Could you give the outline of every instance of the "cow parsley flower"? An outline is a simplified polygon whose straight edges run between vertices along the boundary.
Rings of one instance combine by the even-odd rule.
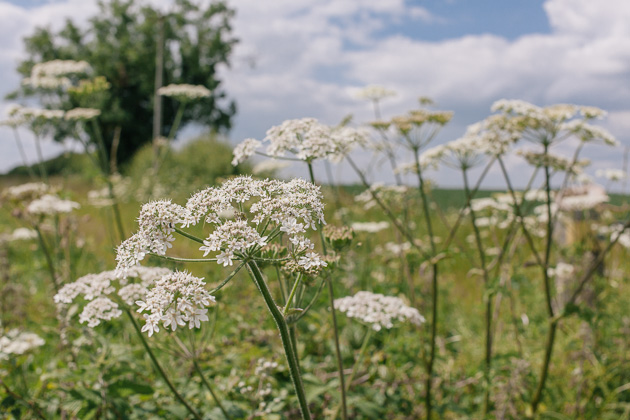
[[[379,222],[356,222],[352,223],[351,227],[354,231],[359,232],[377,233],[383,230],[388,229],[389,223],[385,221]]]
[[[285,121],[280,125],[270,128],[262,142],[254,139],[246,139],[234,149],[234,158],[231,164],[236,165],[255,153],[257,149],[268,143],[265,154],[271,157],[284,157],[288,152],[297,159],[309,162],[316,159],[327,158],[334,162],[340,162],[355,146],[367,143],[368,135],[364,129],[357,129],[349,127],[332,128],[322,124],[313,118],[305,118]]]
[[[23,228],[18,228],[14,230],[11,234],[7,234],[2,237],[2,239],[8,241],[12,241],[29,240],[37,238],[37,232],[32,229],[21,227]]]
[[[120,245],[117,250],[117,271],[119,276],[126,277],[128,269],[138,264],[149,253],[154,253],[160,255],[165,255],[167,249],[172,247],[172,243],[175,239],[173,235],[176,224],[184,224],[188,218],[188,213],[186,209],[168,200],[161,200],[148,203],[143,205],[138,219],[139,225],[139,231]]]
[[[625,171],[617,169],[601,169],[596,171],[595,175],[606,179],[610,181],[620,181],[626,179],[628,175]]]
[[[91,71],[91,66],[85,61],[63,60],[53,60],[45,62],[38,63],[33,66],[31,72],[31,77],[40,77],[44,76],[53,77],[58,77],[66,75],[74,74],[87,73]]]
[[[66,112],[64,116],[65,120],[77,121],[82,120],[89,120],[93,119],[97,117],[101,114],[101,110],[90,108],[75,108]]]
[[[21,332],[17,329],[13,329],[6,333],[4,336],[0,337],[0,360],[7,359],[11,355],[20,355],[25,353],[28,351],[45,344],[45,341],[35,333],[25,332]]]
[[[119,317],[122,313],[116,300],[121,300],[128,305],[132,305],[136,301],[145,297],[150,286],[158,280],[173,273],[169,269],[157,267],[145,267],[137,266],[128,270],[128,276],[137,279],[137,283],[129,283],[127,279],[118,279],[114,270],[93,274],[88,274],[62,287],[53,299],[59,309],[65,309],[79,297],[87,302],[79,316],[80,323],[85,323],[92,328],[98,325],[103,321],[107,321]]]
[[[387,97],[395,96],[396,92],[392,90],[388,89],[383,86],[379,85],[368,85],[363,88],[356,91],[354,95],[357,99],[364,99],[372,101],[377,101],[383,99]]]
[[[231,163],[235,166],[244,161],[248,158],[255,154],[257,149],[262,146],[262,143],[258,140],[252,138],[248,138],[239,144],[234,148],[233,153],[234,157]]]
[[[204,240],[200,249],[204,256],[216,252],[217,262],[224,266],[232,266],[234,260],[241,260],[267,245],[272,238],[276,238],[282,233],[287,234],[290,245],[289,254],[298,266],[307,267],[310,273],[315,268],[327,266],[325,262],[320,263],[312,256],[302,259],[312,248],[310,241],[302,235],[310,228],[315,230],[319,224],[325,224],[321,191],[317,186],[301,179],[294,179],[288,182],[273,180],[255,180],[250,177],[242,176],[227,181],[220,187],[211,187],[195,193],[183,207],[167,201],[153,202],[143,206],[139,220],[139,231],[120,245],[117,254],[117,271],[120,276],[125,276],[126,271],[140,262],[149,253],[164,255],[174,239],[173,233],[178,225],[183,229],[202,222],[212,230]]]
[[[211,96],[211,91],[205,87],[201,85],[179,84],[171,84],[167,86],[159,88],[157,92],[159,95],[164,96],[172,97],[180,101],[190,101]]]
[[[76,209],[80,208],[79,203],[69,200],[62,199],[55,195],[47,194],[39,198],[34,200],[27,206],[26,211],[31,214],[43,216],[44,215],[54,215],[64,213],[69,213]]]
[[[44,183],[37,182],[35,183],[27,183],[7,188],[4,193],[5,196],[12,200],[19,201],[32,200],[32,199],[40,197],[51,190],[48,185]]]
[[[417,309],[407,306],[402,299],[395,297],[364,291],[360,291],[353,296],[335,299],[334,304],[335,308],[350,318],[354,318],[366,324],[369,324],[373,330],[380,331],[382,328],[389,329],[393,327],[395,322],[409,322],[415,325],[421,325],[425,322],[425,318],[421,315]]]
[[[159,324],[174,331],[180,326],[184,326],[188,323],[189,328],[200,328],[200,321],[208,321],[207,308],[210,304],[215,302],[215,298],[204,289],[205,283],[202,278],[198,278],[187,272],[176,271],[155,281],[144,298],[135,302],[139,306],[138,313],[147,312],[144,316],[146,322],[142,330],[150,336],[155,332],[159,332]]]

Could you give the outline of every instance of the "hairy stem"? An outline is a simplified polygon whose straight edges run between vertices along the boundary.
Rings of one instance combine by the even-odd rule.
[[[282,343],[289,368],[290,374],[297,396],[300,408],[301,414],[303,420],[310,420],[311,418],[299,368],[297,358],[293,350],[288,326],[286,321],[275,302],[264,280],[259,268],[254,261],[248,261],[247,265],[251,277],[258,287],[269,310],[277,326],[280,333]]]

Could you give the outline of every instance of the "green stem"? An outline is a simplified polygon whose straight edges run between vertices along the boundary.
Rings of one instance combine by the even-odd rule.
[[[40,138],[38,134],[35,134],[35,140],[36,150],[38,158],[38,163],[40,174],[40,175],[45,183],[48,184],[48,177],[44,162],[43,154],[41,148],[41,142]]]
[[[215,258],[202,258],[198,259],[192,258],[186,258],[174,257],[152,253],[149,253],[149,255],[163,259],[176,262],[215,262],[218,260]]]
[[[36,177],[34,172],[32,168],[28,163],[28,162],[24,148],[20,137],[17,129],[14,125],[13,130],[14,136],[16,141],[19,152],[23,161],[23,163],[29,175],[32,179],[36,179]]]
[[[540,379],[531,403],[532,413],[535,414],[541,399],[549,372],[549,368],[554,345],[558,320],[554,319],[555,315],[552,303],[551,288],[551,284],[548,270],[552,246],[553,225],[550,178],[550,174],[549,165],[544,165],[545,179],[545,188],[547,200],[547,230],[544,263],[541,267],[543,276],[546,303],[548,315],[550,322],[547,338],[545,345],[545,352],[541,372]],[[549,144],[545,142],[544,147],[544,151],[545,157],[548,153]]]
[[[424,181],[419,158],[419,149],[414,146],[414,158],[417,169],[418,181],[418,186],[422,201],[424,217],[431,246],[432,256],[432,287],[431,291],[432,313],[431,326],[430,353],[426,368],[427,372],[425,400],[426,408],[426,416],[427,420],[431,420],[432,404],[432,380],[435,357],[438,316],[438,264],[435,258],[437,255],[435,241],[429,209],[429,205],[425,191]]]
[[[410,243],[412,247],[419,251],[425,258],[431,258],[426,253],[422,247],[418,245],[415,238],[411,232],[404,226],[401,223],[391,210],[372,189],[365,175],[352,159],[348,155],[346,159],[360,179],[364,187],[370,192],[372,199],[374,199],[377,204],[384,212],[394,225]]]
[[[326,281],[326,279],[321,279],[320,283],[313,297],[309,303],[309,304],[304,307],[304,309],[291,321],[294,323],[298,322],[302,317],[306,315],[311,308],[315,303],[320,295],[323,288],[323,286]]]
[[[244,260],[243,262],[242,262],[238,265],[236,269],[231,272],[218,286],[209,291],[210,294],[213,294],[219,290],[227,284],[240,270],[245,264]]]
[[[483,412],[484,419],[488,415],[490,404],[490,379],[492,356],[492,296],[484,294],[486,301],[485,326],[485,332],[486,336],[485,345],[485,374],[486,386],[484,399]],[[486,288],[489,286],[489,278],[488,269],[486,263],[486,258],[480,232],[476,222],[476,217],[475,212],[470,204],[472,199],[470,192],[467,170],[464,168],[462,169],[465,192],[469,209],[481,266],[483,273],[484,284]]]
[[[112,201],[112,208],[116,222],[117,227],[121,241],[125,241],[126,237],[123,224],[119,205],[117,197],[115,194],[113,184],[109,178],[108,174],[104,174],[107,180],[109,194]]]
[[[181,235],[189,239],[199,243],[204,244],[204,243],[203,239],[197,237],[182,230],[182,229],[175,227],[175,231]]]
[[[166,158],[170,150],[170,144],[174,138],[181,123],[184,112],[186,106],[186,102],[182,101],[179,107],[172,126],[171,127],[167,139],[167,144],[164,148],[164,152],[157,157],[154,167],[154,175],[158,176],[157,175],[159,168]]]
[[[92,119],[91,121],[94,132],[97,139],[97,143],[101,162],[102,167],[101,169],[103,174],[108,175],[109,173],[109,169],[108,156],[101,130],[96,119]]]
[[[297,359],[293,349],[289,332],[288,326],[284,317],[278,308],[264,280],[259,268],[254,261],[248,261],[247,265],[252,279],[256,284],[263,297],[268,308],[277,325],[281,338],[282,343],[289,368],[290,374],[297,396],[303,420],[310,420],[311,418]]]
[[[125,311],[131,321],[132,324],[146,351],[153,362],[154,366],[169,388],[178,401],[179,400],[196,420],[202,420],[202,418],[189,404],[180,394],[171,382],[149,346],[136,321],[129,309],[125,309]]]
[[[45,256],[50,276],[51,276],[52,283],[56,293],[58,293],[59,289],[58,279],[57,278],[52,257],[45,242],[43,235],[40,228],[38,224],[34,226],[37,233],[40,246]]]
[[[302,278],[302,273],[299,273],[297,278],[293,286],[289,296],[286,302],[283,314],[285,317],[290,309],[291,303],[294,297],[298,286]]]
[[[364,355],[372,333],[372,329],[368,327],[368,330],[365,335],[358,355],[356,360],[354,364],[349,378],[347,382],[347,387],[346,391],[349,391],[352,385],[352,383],[358,371],[358,369]],[[337,406],[331,417],[334,420],[336,419],[341,405],[337,405]]]
[[[225,417],[226,419],[230,420],[231,418],[221,403],[215,392],[205,377],[201,369],[196,360],[193,359],[193,363],[196,370],[200,376],[204,384],[210,393],[215,402]]]
[[[340,347],[338,327],[334,302],[334,290],[330,274],[327,274],[326,282],[328,283],[329,301],[331,312],[331,316],[333,324],[333,330],[336,355],[337,367],[340,383],[340,388],[342,404],[342,416],[343,420],[347,420],[347,399],[345,383],[345,379],[343,371],[343,362]],[[327,249],[325,239],[323,235],[323,229],[319,228],[320,239],[322,246],[323,254],[327,256]],[[307,162],[312,184],[316,184],[311,162]]]

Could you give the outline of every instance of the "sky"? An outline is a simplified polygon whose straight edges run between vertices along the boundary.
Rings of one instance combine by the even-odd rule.
[[[357,125],[373,118],[371,104],[353,98],[355,89],[371,84],[382,85],[398,93],[382,102],[384,116],[401,114],[417,106],[417,97],[430,96],[440,109],[454,111],[454,118],[436,139],[436,144],[459,138],[469,125],[489,115],[491,104],[500,98],[522,99],[541,106],[562,102],[598,106],[608,111],[608,117],[600,123],[615,135],[622,144],[622,149],[587,148],[584,155],[593,159],[592,173],[601,168],[621,168],[623,164],[623,147],[630,144],[630,2],[626,0],[434,0],[430,1],[380,0],[227,0],[235,10],[234,31],[240,42],[234,50],[231,68],[221,68],[225,91],[237,102],[238,111],[230,137],[233,144],[249,137],[262,139],[267,129],[287,119],[313,117],[332,126],[351,113]],[[97,11],[96,0],[0,0],[0,90],[2,97],[21,82],[14,68],[24,55],[22,39],[38,26],[60,27],[67,16],[81,24]],[[0,129],[0,173],[22,162],[10,130]],[[447,171],[433,174],[439,185],[457,186],[459,177]],[[373,168],[371,175],[374,179],[391,180],[385,168]],[[58,154],[62,148],[46,140],[44,150],[47,156]],[[27,131],[21,135],[30,153],[29,158],[34,159],[33,140]],[[353,181],[347,168],[342,166],[334,172],[344,181]],[[499,185],[498,173],[490,173],[489,186]],[[167,8],[170,0],[143,0]],[[520,161],[514,160],[510,163],[517,179]],[[6,111],[7,101],[0,105],[0,119]],[[294,168],[292,174],[303,175],[300,168]]]

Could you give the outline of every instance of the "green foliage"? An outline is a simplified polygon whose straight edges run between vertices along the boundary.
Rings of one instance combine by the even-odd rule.
[[[234,13],[224,2],[213,2],[204,7],[189,0],[177,0],[167,16],[161,17],[157,10],[139,4],[136,0],[99,1],[100,12],[91,19],[89,27],[83,30],[69,20],[63,29],[56,33],[47,28],[39,28],[24,42],[29,57],[19,65],[18,70],[23,76],[28,76],[34,64],[57,59],[86,61],[92,66],[95,76],[105,76],[110,88],[96,95],[64,94],[49,92],[40,97],[45,105],[66,110],[80,106],[100,109],[102,113],[97,122],[109,152],[117,130],[121,129],[121,140],[117,155],[118,162],[125,162],[141,146],[151,141],[156,65],[156,54],[161,24],[164,31],[164,84],[183,83],[203,85],[212,91],[212,95],[189,105],[183,116],[182,123],[193,121],[200,123],[215,131],[229,130],[236,107],[228,100],[217,76],[218,67],[229,64],[230,53],[236,41],[231,35],[230,21]],[[161,135],[167,136],[177,110],[177,103],[167,98],[163,102],[163,123]],[[61,121],[54,126],[55,139],[60,141],[72,134],[68,125]],[[8,97],[14,99],[22,96],[31,96],[39,94],[28,87],[22,87]],[[85,127],[92,143],[97,144],[96,133],[89,127]],[[49,103],[51,94],[57,94],[53,104]]]

